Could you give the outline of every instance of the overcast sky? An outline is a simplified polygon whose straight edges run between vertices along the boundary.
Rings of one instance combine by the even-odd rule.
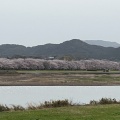
[[[60,43],[64,41],[69,40],[74,38],[84,40],[101,40],[112,41],[120,43],[120,0],[0,0],[0,44],[19,44],[28,46],[32,46],[44,44],[49,43]]]

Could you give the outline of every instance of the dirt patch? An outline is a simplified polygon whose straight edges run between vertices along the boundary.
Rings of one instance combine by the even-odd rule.
[[[32,73],[27,73],[25,74],[21,73],[14,75],[8,74],[0,75],[0,84],[1,86],[6,85],[6,86],[13,85],[13,86],[16,85],[24,86],[28,85],[37,86],[69,86],[101,86],[110,85],[108,86],[116,85],[120,85],[120,74],[107,74],[109,75],[103,74],[76,74],[72,73],[68,74],[61,73],[57,72],[59,73],[36,73],[38,74]]]

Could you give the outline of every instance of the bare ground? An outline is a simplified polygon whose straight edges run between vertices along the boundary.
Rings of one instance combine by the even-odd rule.
[[[83,74],[75,73],[62,73],[56,72],[48,73],[50,72],[43,73],[39,73],[39,72],[37,73],[27,73],[9,74],[0,74],[0,85],[3,86],[119,86],[120,84],[120,74],[93,74],[86,73],[88,74],[81,73]]]

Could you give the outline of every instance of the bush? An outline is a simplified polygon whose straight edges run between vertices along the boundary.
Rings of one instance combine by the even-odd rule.
[[[98,101],[92,100],[90,101],[90,105],[97,105],[98,103]]]
[[[18,110],[22,111],[26,109],[25,108],[19,105],[12,105],[12,108],[11,109],[15,110],[13,111],[18,111]]]
[[[10,111],[10,108],[6,105],[0,105],[0,112],[6,111]]]
[[[60,100],[52,101],[48,102],[50,101],[45,101],[43,106],[46,107],[57,107],[68,106],[72,104],[66,99],[64,100]]]
[[[91,99],[90,104],[94,105],[103,104],[119,104],[120,102],[118,101],[114,98],[115,99],[107,98],[103,98],[98,101],[92,100]]]
[[[102,98],[99,102],[99,104],[114,104],[118,103],[114,97],[114,99],[108,98]]]

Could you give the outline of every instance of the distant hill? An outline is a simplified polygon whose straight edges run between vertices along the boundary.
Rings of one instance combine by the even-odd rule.
[[[106,47],[99,46],[95,45],[90,45],[78,39],[74,39],[72,40],[66,41],[62,43],[58,44],[50,44],[40,45],[32,47],[27,47],[20,45],[16,45],[10,44],[0,45],[0,57],[22,57],[20,56],[27,57],[33,57],[46,58],[50,57],[55,56],[55,58],[62,59],[65,57],[63,56],[68,56],[76,60],[85,59],[101,59],[116,60],[120,60],[120,48]]]
[[[105,47],[112,47],[116,48],[120,47],[120,44],[116,42],[105,41],[101,40],[85,40],[85,42],[91,45],[97,45]]]

